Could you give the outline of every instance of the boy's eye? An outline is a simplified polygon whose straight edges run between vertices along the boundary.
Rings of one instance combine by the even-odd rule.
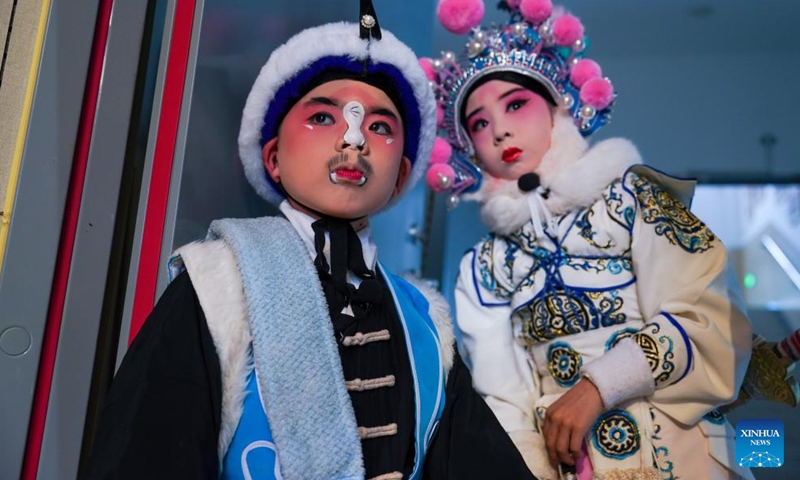
[[[376,133],[380,135],[391,135],[392,131],[391,127],[385,122],[376,122],[371,124],[369,128],[370,131]]]
[[[507,108],[508,111],[515,111],[523,107],[527,102],[527,100],[515,100],[510,103]]]
[[[312,124],[324,126],[328,125],[332,125],[335,123],[334,119],[330,114],[321,112],[313,115],[310,119],[310,121]]]
[[[471,132],[477,132],[481,130],[487,126],[488,122],[486,120],[480,119],[482,120],[478,120],[473,123],[470,129]]]

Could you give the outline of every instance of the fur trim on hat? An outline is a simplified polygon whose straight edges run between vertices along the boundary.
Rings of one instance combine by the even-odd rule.
[[[552,215],[561,215],[578,208],[588,206],[601,197],[603,190],[613,181],[620,178],[629,167],[641,162],[640,153],[628,139],[615,138],[602,141],[590,148],[588,143],[581,135],[568,116],[560,114],[555,117],[551,138],[551,147],[545,154],[536,172],[540,177],[541,184],[550,191],[545,204]],[[464,199],[481,202],[481,219],[493,232],[503,235],[511,234],[529,221],[531,217],[527,199],[519,189],[516,181],[497,179],[484,171],[481,188],[475,193],[464,195]]]
[[[261,134],[266,113],[275,95],[284,84],[313,63],[325,57],[347,57],[355,59],[369,59],[375,63],[391,64],[401,72],[412,89],[418,104],[421,121],[416,159],[411,159],[413,166],[410,176],[399,195],[394,196],[384,209],[389,207],[410,190],[426,170],[436,133],[436,104],[427,79],[413,51],[384,28],[382,40],[367,40],[359,38],[359,25],[352,23],[338,22],[307,29],[297,34],[275,50],[261,70],[250,92],[244,109],[239,137],[239,150],[246,176],[259,195],[274,204],[279,204],[284,198],[268,179],[262,160]]]

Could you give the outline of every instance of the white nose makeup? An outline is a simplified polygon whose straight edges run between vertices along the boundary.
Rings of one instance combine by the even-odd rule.
[[[361,126],[364,119],[364,115],[365,111],[363,105],[356,101],[351,101],[344,106],[343,111],[344,118],[348,126],[343,138],[345,143],[359,147],[363,146],[366,141],[361,131]]]

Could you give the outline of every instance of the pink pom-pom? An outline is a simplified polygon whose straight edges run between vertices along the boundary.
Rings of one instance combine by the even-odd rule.
[[[580,89],[580,99],[585,104],[593,106],[596,110],[601,110],[609,106],[613,100],[614,96],[614,90],[612,84],[606,78],[595,78],[587,81]]]
[[[437,128],[441,128],[443,123],[444,117],[444,110],[442,106],[438,104],[437,105],[436,113],[437,123]]]
[[[448,31],[459,35],[468,33],[473,28],[479,25],[484,15],[485,7],[483,0],[443,0],[438,4],[437,11],[437,15],[440,22]]]
[[[437,163],[430,166],[426,174],[426,183],[430,189],[437,193],[443,192],[451,188],[455,180],[455,173],[452,167],[446,163]]]
[[[538,24],[548,19],[552,13],[553,9],[553,5],[551,0],[523,0],[516,2],[520,8],[520,12],[525,20],[534,24]],[[509,5],[515,8],[511,3],[509,0]]]
[[[602,77],[602,71],[600,65],[595,61],[588,59],[581,59],[573,67],[570,74],[571,81],[576,87],[580,88],[589,80]]]
[[[584,28],[580,20],[576,17],[570,14],[565,14],[554,21],[552,29],[554,41],[558,46],[567,47],[573,46],[576,41],[583,38],[584,34]]]
[[[425,57],[419,58],[419,64],[425,73],[426,77],[429,81],[438,81],[438,74],[434,70],[432,66],[432,59]]]
[[[431,154],[430,163],[433,164],[443,163],[447,162],[450,158],[452,154],[452,147],[446,140],[441,137],[437,137],[434,143]]]

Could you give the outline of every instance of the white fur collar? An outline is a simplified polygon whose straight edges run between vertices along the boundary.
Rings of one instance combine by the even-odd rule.
[[[640,153],[628,139],[615,138],[602,141],[590,148],[588,143],[580,134],[570,117],[558,114],[555,119],[551,140],[551,146],[536,172],[540,177],[541,184],[550,191],[544,203],[552,215],[562,215],[575,209],[588,206],[601,197],[603,190],[612,182],[622,176],[629,167],[641,162]],[[515,231],[532,219],[527,198],[519,189],[516,181],[497,179],[484,172],[483,184],[477,192],[464,196],[468,200],[481,202],[481,219],[495,233],[506,235]]]

